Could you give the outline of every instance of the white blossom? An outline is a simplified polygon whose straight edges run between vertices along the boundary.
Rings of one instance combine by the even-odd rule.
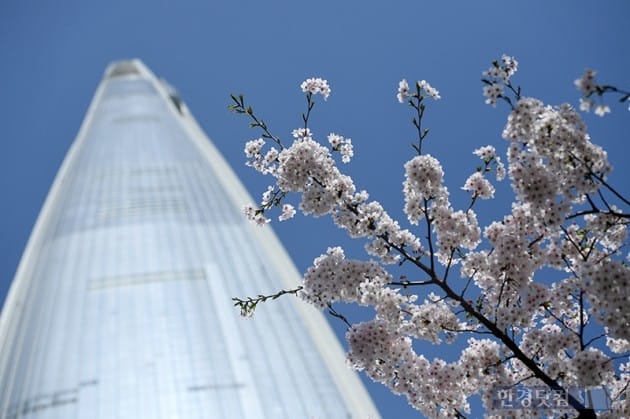
[[[328,140],[331,145],[333,149],[338,149],[339,146],[344,143],[344,139],[342,136],[332,133],[328,135]]]
[[[340,152],[342,156],[342,162],[347,163],[349,163],[354,154],[353,147],[350,139],[348,139],[341,145],[340,150]]]
[[[257,156],[260,155],[261,150],[265,143],[265,142],[262,138],[258,138],[260,139],[252,140],[247,142],[245,148],[245,153],[248,158],[252,158]]]
[[[256,208],[251,204],[247,204],[242,207],[242,212],[246,217],[247,219],[252,220],[255,214]]]
[[[611,110],[609,106],[600,104],[595,107],[594,113],[599,116],[602,117],[611,112]]]
[[[434,99],[437,100],[441,98],[441,97],[438,90],[431,86],[428,82],[424,80],[421,80],[417,82],[418,88],[423,91]]]
[[[360,291],[367,285],[380,287],[392,281],[389,274],[374,262],[365,262],[346,259],[342,247],[330,247],[326,254],[316,258],[312,266],[304,276],[304,287],[301,297],[305,300],[321,308],[325,307],[327,303],[338,301],[353,302],[359,301],[361,297]]]
[[[596,72],[591,69],[586,69],[583,74],[581,78],[575,80],[575,84],[578,89],[584,96],[588,96],[595,92],[597,84],[596,85],[595,78]]]
[[[289,204],[284,204],[282,207],[282,213],[279,217],[280,222],[281,221],[285,221],[291,218],[293,218],[296,213],[296,212],[293,206]]]
[[[518,61],[513,57],[507,56],[509,55],[504,54],[501,58],[504,70],[507,75],[507,79],[503,81],[507,82],[511,76],[515,74],[518,69]]]
[[[488,145],[474,150],[473,154],[477,155],[479,157],[485,162],[489,162],[496,157],[496,151],[495,147],[491,145]]]
[[[320,94],[324,97],[325,101],[329,96],[331,92],[330,86],[328,84],[327,80],[320,78],[309,78],[302,83],[300,87],[302,91],[306,93],[309,92],[313,94]]]
[[[580,98],[579,103],[580,101],[580,103],[579,107],[581,111],[588,112],[594,107],[595,107],[593,100],[586,98]]]
[[[483,199],[488,199],[494,197],[495,189],[490,183],[483,175],[481,172],[475,172],[467,179],[462,189],[473,192],[473,195],[481,197]]]
[[[292,136],[296,139],[312,139],[312,134],[309,128],[297,128],[292,131]]]
[[[496,103],[498,98],[502,96],[504,92],[504,87],[500,84],[495,82],[483,87],[483,93],[486,98],[485,103],[496,107]]]
[[[328,140],[332,147],[333,151],[339,151],[342,156],[342,162],[349,163],[354,154],[354,151],[351,139],[342,137],[343,136],[332,133],[328,135]]]
[[[495,62],[492,67],[482,73],[486,76],[495,79],[500,79],[502,83],[506,84],[510,81],[511,76],[515,74],[518,68],[518,62],[514,58],[504,54],[501,59],[501,62]]]
[[[430,155],[422,155],[416,157],[405,164],[405,180],[403,190],[405,197],[405,211],[411,224],[416,224],[423,216],[424,210],[422,200],[439,197],[446,193],[445,189],[442,184],[443,178],[443,171],[440,162]]]
[[[630,285],[630,268],[622,263],[604,259],[595,264],[587,263],[581,263],[579,272],[585,289],[593,307],[592,312],[608,329],[612,338],[630,340],[630,310],[627,309],[628,305]]]
[[[402,79],[399,83],[398,91],[397,94],[397,98],[400,103],[403,103],[409,95],[409,87],[408,83],[406,79]]]

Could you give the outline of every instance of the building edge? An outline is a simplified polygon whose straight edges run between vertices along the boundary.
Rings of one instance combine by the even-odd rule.
[[[32,262],[42,247],[46,227],[60,195],[59,191],[64,188],[67,175],[73,160],[73,156],[77,153],[84,141],[86,131],[94,117],[94,111],[101,97],[104,87],[103,81],[101,81],[89,106],[82,124],[55,177],[31,232],[3,305],[0,315],[0,371],[5,368],[11,368],[6,359],[12,353],[4,347],[10,343],[15,343],[13,338],[17,328],[21,325],[20,319],[24,310],[25,298],[31,286],[32,272],[35,264]],[[13,378],[18,369],[14,369],[11,374],[9,382],[13,383],[17,381]],[[0,414],[5,414],[8,406],[0,406]],[[3,392],[10,392],[11,388],[4,387]],[[0,383],[0,388],[5,383]]]
[[[342,396],[356,418],[365,418],[376,419],[381,417],[372,400],[358,375],[347,364],[344,350],[333,330],[324,317],[322,312],[302,301],[291,299],[291,303],[299,314],[339,389]],[[179,116],[183,127],[190,133],[190,137],[201,152],[223,176],[223,180],[226,184],[226,192],[237,208],[250,203],[255,202],[239,180],[237,175],[199,125],[187,106],[182,102],[183,107],[181,115],[175,105],[171,107],[171,112]],[[262,248],[268,259],[278,266],[288,267],[285,271],[280,269],[282,282],[287,289],[292,289],[301,284],[301,275],[270,225],[261,227],[247,222],[247,227],[252,235],[265,244]],[[147,68],[143,66],[144,70],[148,71],[154,81],[159,87],[160,94],[169,97],[169,92],[165,86],[157,81]]]

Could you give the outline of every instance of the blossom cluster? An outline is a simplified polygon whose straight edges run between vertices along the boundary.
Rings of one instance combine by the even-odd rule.
[[[265,216],[263,211],[257,208],[251,204],[247,204],[243,206],[242,211],[246,218],[250,221],[254,222],[260,226],[264,225],[272,221]]]
[[[430,85],[426,80],[421,80],[416,82],[416,87],[417,93],[413,95],[410,94],[410,90],[409,85],[406,79],[402,79],[399,83],[397,94],[397,98],[400,103],[402,103],[411,96],[419,98],[425,94],[431,97],[435,100],[437,100],[441,98],[439,91],[435,88]]]
[[[302,91],[306,93],[316,94],[320,94],[324,97],[325,101],[329,96],[331,92],[331,89],[326,79],[318,78],[309,78],[302,83],[300,87]]]
[[[423,201],[444,196],[447,192],[443,184],[443,179],[444,173],[439,161],[430,155],[420,155],[405,163],[405,181],[403,184],[403,191],[405,198],[405,212],[409,220],[412,224],[416,224],[424,217],[426,210],[423,206]]]
[[[393,331],[386,322],[377,319],[372,321],[353,325],[348,331],[346,337],[349,344],[348,361],[353,368],[365,371],[370,378],[391,388],[394,393],[406,396],[412,406],[429,416],[439,414],[452,415],[457,410],[470,413],[470,407],[466,399],[466,385],[465,372],[458,363],[447,363],[439,359],[429,362],[424,356],[416,354],[411,345],[411,339]]]
[[[591,69],[586,69],[581,77],[581,78],[575,80],[574,83],[577,88],[581,91],[583,95],[588,97],[597,91],[597,83],[595,82],[595,78],[596,72]]]
[[[443,184],[443,172],[440,162],[429,154],[417,156],[405,163],[405,180],[403,184],[403,192],[405,200],[404,210],[410,223],[417,225],[420,220],[427,216],[432,220],[434,231],[436,235],[438,248],[440,249],[437,253],[439,261],[445,264],[449,264],[451,252],[460,247],[469,249],[473,249],[479,242],[480,233],[475,212],[470,209],[465,212],[460,210],[456,211],[452,208],[448,196],[448,190]],[[484,179],[479,181],[481,185],[473,185],[472,180],[466,184],[464,188],[480,187],[480,193],[489,198],[492,190],[491,185],[485,183]]]
[[[274,163],[276,162],[279,152],[275,147],[271,147],[263,156],[262,149],[265,144],[265,139],[260,138],[246,142],[245,151],[244,149],[247,158],[249,159],[246,164],[263,174],[271,173],[275,170]]]
[[[584,218],[585,222],[585,229],[595,233],[598,242],[607,252],[614,252],[621,248],[628,239],[628,234],[627,223],[624,219],[619,217],[621,210],[612,204],[610,207],[611,213],[590,214],[586,214]]]
[[[470,209],[466,211],[460,210],[455,211],[445,197],[432,202],[430,210],[430,216],[433,220],[434,232],[437,238],[438,251],[436,253],[439,261],[445,265],[451,263],[451,253],[459,249],[466,249],[473,250],[479,243],[481,234],[477,219],[476,213]]]
[[[353,147],[351,139],[342,137],[343,136],[332,133],[328,135],[328,140],[333,150],[340,152],[342,158],[342,162],[349,163],[354,154]]]
[[[611,112],[610,107],[601,103],[596,104],[592,97],[594,93],[598,92],[598,86],[595,80],[596,71],[590,69],[586,69],[581,78],[575,80],[575,85],[577,88],[584,96],[580,99],[580,110],[587,112],[593,109],[595,114],[601,117]]]
[[[473,192],[473,196],[477,197],[477,196],[483,199],[489,199],[494,197],[495,190],[491,183],[489,182],[481,172],[478,171],[469,176],[462,189],[468,191]]]
[[[304,276],[304,287],[301,296],[304,300],[322,308],[335,301],[360,302],[360,289],[367,287],[381,287],[391,281],[391,277],[384,269],[374,262],[365,262],[346,259],[342,247],[328,248],[326,254],[319,257],[315,260]]]
[[[585,126],[577,112],[567,104],[557,107],[545,106],[541,101],[531,98],[520,99],[508,117],[508,121],[502,136],[511,143],[508,150],[509,174],[518,199],[524,202],[531,202],[534,214],[544,221],[547,210],[553,202],[581,202],[587,194],[595,192],[601,186],[601,179],[605,178],[612,169],[604,150],[591,142]]]
[[[595,79],[596,72],[591,69],[586,69],[581,77],[574,82],[576,87],[582,94],[580,101],[580,110],[587,112],[593,109],[595,114],[601,117],[611,112],[610,107],[603,103],[603,96],[608,93],[621,95],[618,102],[625,103],[630,103],[630,91],[620,89],[614,86],[603,84],[598,84]],[[599,103],[596,103],[595,98],[597,98]],[[630,105],[627,109],[630,110]]]
[[[628,291],[630,287],[630,269],[625,263],[605,259],[595,265],[586,263],[582,264],[580,274],[583,281],[583,286],[588,292],[595,316],[608,328],[611,337],[623,339],[630,342],[630,310],[628,310]]]
[[[489,165],[493,165],[496,173],[496,180],[500,181],[504,179],[506,174],[505,167],[501,160],[500,156],[497,155],[495,147],[491,145],[487,145],[479,148],[473,151],[473,154],[477,156],[484,162],[486,171],[492,170]]]
[[[423,80],[421,80],[417,82],[418,89],[424,92],[435,100],[437,100],[441,98],[441,97],[438,90],[430,85],[427,81]]]
[[[491,67],[482,74],[488,78],[482,80],[486,83],[483,88],[483,93],[486,98],[486,103],[495,106],[498,98],[503,97],[504,91],[504,86],[510,86],[510,79],[516,72],[518,68],[518,62],[512,57],[505,55],[503,55],[500,62],[498,61],[494,61]]]
[[[397,94],[397,98],[400,103],[403,103],[409,96],[409,85],[406,79],[402,79],[399,83],[398,91]]]
[[[291,131],[295,142],[279,151],[272,147],[265,151],[266,143],[262,138],[250,141],[246,144],[245,153],[248,159],[247,164],[263,174],[270,175],[275,178],[275,185],[264,195],[259,207],[249,206],[244,211],[248,218],[260,225],[266,224],[269,220],[265,215],[265,211],[276,205],[282,205],[283,211],[280,220],[286,220],[295,214],[293,206],[281,201],[287,193],[297,193],[301,195],[299,209],[306,215],[322,216],[329,214],[340,228],[347,230],[352,237],[367,237],[372,240],[366,244],[366,249],[370,255],[377,256],[382,263],[395,263],[401,258],[392,246],[418,253],[422,251],[419,240],[390,217],[378,202],[369,200],[369,195],[364,191],[357,191],[351,178],[341,173],[332,155],[333,150],[340,153],[342,162],[347,163],[355,153],[350,139],[334,133],[327,135],[331,149],[317,142],[309,128],[299,128]],[[303,83],[303,89],[309,86],[321,79],[309,79]]]
[[[518,68],[518,62],[514,58],[504,54],[501,58],[501,61],[495,61],[491,67],[482,74],[495,79],[500,79],[507,84],[512,76],[515,74]]]

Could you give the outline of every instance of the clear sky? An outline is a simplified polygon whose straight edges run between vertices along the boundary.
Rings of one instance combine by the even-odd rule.
[[[494,144],[502,154],[506,146],[500,136],[509,109],[484,105],[480,82],[481,72],[503,53],[516,56],[521,65],[513,81],[523,87],[523,93],[556,105],[566,100],[577,105],[579,96],[572,82],[588,67],[597,68],[599,80],[627,88],[630,84],[630,2],[625,0],[593,1],[574,0],[486,1],[448,1],[400,0],[395,2],[322,0],[160,1],[28,1],[5,0],[0,3],[0,287],[0,302],[4,299],[31,230],[54,177],[80,125],[106,65],[113,60],[138,57],[177,88],[190,109],[257,199],[267,182],[244,166],[243,142],[256,136],[244,120],[226,111],[230,93],[243,93],[278,135],[289,140],[291,129],[298,127],[305,102],[298,85],[304,78],[318,76],[328,79],[333,91],[327,102],[317,101],[311,127],[322,140],[331,131],[353,139],[355,160],[345,167],[360,188],[365,188],[402,222],[402,164],[413,155],[409,144],[414,138],[410,109],[396,102],[397,81],[425,79],[440,90],[443,100],[429,104],[424,123],[432,130],[424,150],[441,159],[455,204],[467,201],[460,187],[477,164],[470,152],[481,145]],[[306,270],[312,260],[330,245],[349,245],[348,255],[360,258],[362,243],[352,247],[327,218],[313,221],[298,217],[292,224],[276,224],[276,230],[301,272]],[[585,117],[594,142],[606,147],[615,170],[615,184],[627,193],[630,171],[627,167],[630,112],[608,98],[614,112],[602,119],[590,114]],[[402,399],[392,396],[377,384],[368,387],[385,418],[419,417]],[[482,208],[482,220],[505,213],[511,195],[507,195]],[[344,328],[336,322],[340,335]]]

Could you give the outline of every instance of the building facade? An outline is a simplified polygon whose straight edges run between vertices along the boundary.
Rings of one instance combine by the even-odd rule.
[[[110,64],[95,95],[82,126],[52,186],[21,261],[0,318],[0,418],[79,418],[100,419],[123,418],[377,418],[378,414],[356,374],[345,365],[343,351],[321,313],[291,297],[265,305],[252,321],[241,320],[230,298],[295,287],[300,276],[271,230],[250,225],[240,214],[241,205],[252,201],[240,182],[175,93],[136,59]]]

